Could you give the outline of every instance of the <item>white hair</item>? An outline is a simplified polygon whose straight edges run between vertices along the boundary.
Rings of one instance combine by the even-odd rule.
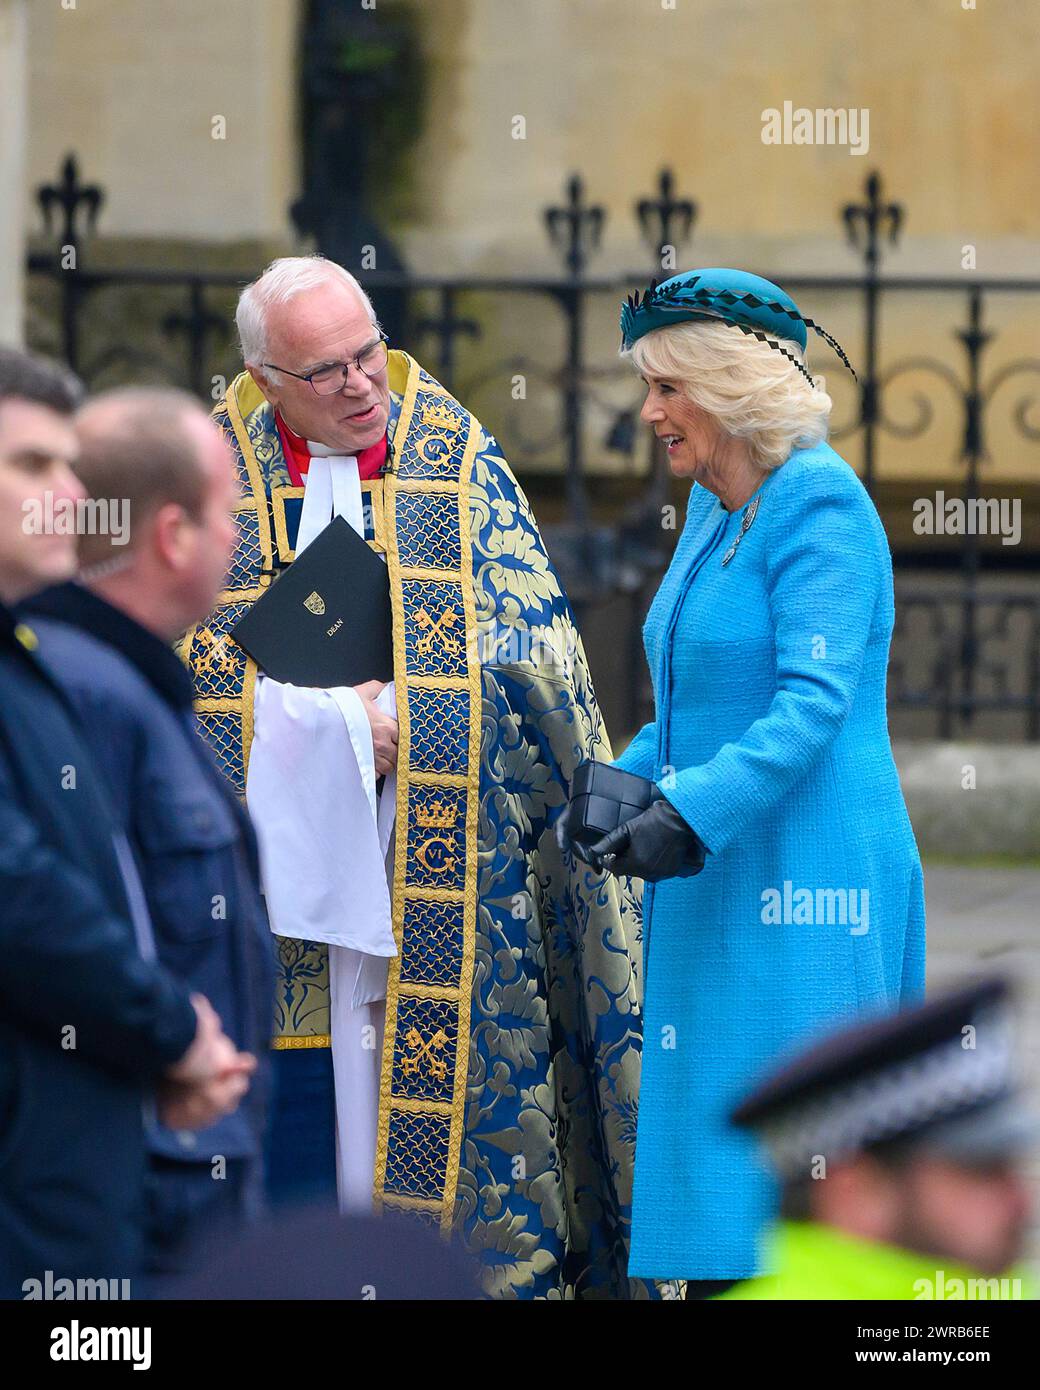
[[[315,255],[279,258],[271,262],[259,277],[241,292],[236,311],[236,321],[243,361],[248,366],[261,366],[268,354],[268,315],[272,307],[285,304],[299,293],[339,280],[352,288],[361,300],[372,323],[378,328],[378,322],[372,303],[355,277],[343,267],[321,255]]]
[[[822,376],[813,377],[811,385],[793,363],[773,348],[729,324],[691,321],[673,324],[647,333],[622,354],[642,373],[673,380],[692,402],[717,420],[724,432],[747,441],[752,461],[763,469],[780,467],[795,447],[809,447],[826,439],[832,404]],[[785,340],[782,347],[804,365],[805,355],[793,341]]]

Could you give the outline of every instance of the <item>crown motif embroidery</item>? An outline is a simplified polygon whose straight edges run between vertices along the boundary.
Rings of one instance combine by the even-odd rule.
[[[450,829],[454,827],[458,816],[458,808],[448,803],[436,801],[431,801],[424,807],[418,807],[416,811],[416,822],[419,827],[429,829]]]
[[[421,423],[425,426],[450,432],[456,433],[459,427],[456,415],[446,406],[437,404],[423,405],[420,416]]]

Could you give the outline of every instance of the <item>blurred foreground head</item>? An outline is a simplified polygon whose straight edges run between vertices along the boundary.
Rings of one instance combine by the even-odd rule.
[[[197,1271],[192,1277],[167,1287],[159,1296],[190,1300],[403,1301],[470,1301],[480,1299],[477,1262],[453,1241],[449,1243],[410,1215],[391,1213],[381,1216],[340,1215],[335,1209],[320,1208],[285,1211],[266,1217],[229,1241],[216,1236],[200,1250]]]
[[[860,1237],[959,1262],[988,1275],[1006,1272],[1020,1256],[1030,1213],[1029,1196],[1017,1164],[1036,1136],[1037,1124],[1021,1096],[1007,984],[991,979],[939,996],[918,1007],[829,1036],[768,1079],[734,1112],[733,1123],[756,1132],[783,1182],[782,1215],[789,1220],[813,1221]]]
[[[72,577],[76,565],[75,526],[53,524],[57,515],[73,517],[84,490],[71,469],[78,449],[71,418],[83,392],[78,380],[62,366],[41,357],[11,349],[0,349],[0,600],[12,605],[35,591]]]
[[[232,510],[238,497],[233,460],[222,434],[193,397],[173,389],[127,388],[96,396],[79,411],[75,422],[79,448],[76,470],[95,506],[91,527],[83,529],[78,542],[83,582],[163,639],[171,639],[209,612],[227,574],[235,538]]]

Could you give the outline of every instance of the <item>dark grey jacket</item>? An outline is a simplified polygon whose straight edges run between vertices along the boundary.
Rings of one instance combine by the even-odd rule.
[[[145,1168],[142,1102],[161,1074],[188,1049],[197,1026],[187,991],[159,963],[141,958],[114,843],[117,830],[103,780],[72,708],[17,632],[12,614],[0,606],[0,1296],[21,1297],[23,1280],[55,1277],[134,1278],[140,1266]]]
[[[98,748],[118,821],[125,830],[138,863],[160,960],[192,990],[204,993],[220,1016],[225,1030],[241,1049],[255,1054],[261,1065],[239,1110],[196,1135],[179,1135],[158,1125],[150,1129],[150,1149],[160,1156],[209,1165],[215,1155],[259,1160],[262,1148],[273,1003],[273,944],[260,895],[256,841],[250,822],[196,730],[190,676],[171,648],[132,619],[81,586],[70,583],[38,596],[27,609],[40,639],[40,656],[72,697]]]

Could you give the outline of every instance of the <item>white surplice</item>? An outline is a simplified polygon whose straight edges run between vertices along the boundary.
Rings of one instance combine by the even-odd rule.
[[[277,935],[325,943],[329,954],[331,1044],[335,1082],[338,1193],[341,1210],[362,1211],[371,1208],[388,957],[396,955],[391,919],[392,835],[396,804],[396,776],[391,772],[377,794],[371,726],[358,694],[350,687],[322,690],[297,687],[257,676],[246,794],[259,842],[263,883],[271,929]],[[296,548],[297,556],[337,514],[364,536],[362,499],[357,461],[313,443]],[[376,703],[389,716],[397,715],[393,683],[382,691]]]

